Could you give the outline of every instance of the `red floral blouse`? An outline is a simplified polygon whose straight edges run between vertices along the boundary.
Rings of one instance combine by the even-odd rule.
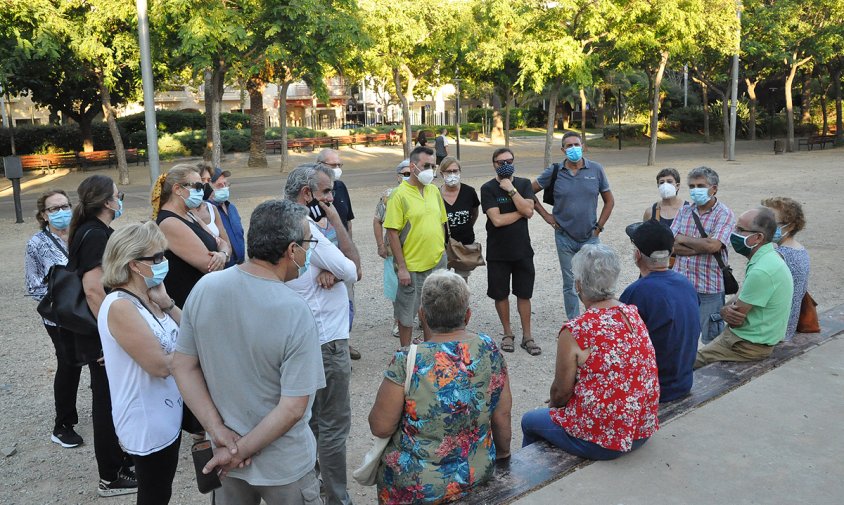
[[[604,309],[589,309],[582,315],[564,324],[563,328],[568,329],[581,349],[592,349],[589,357],[577,370],[574,392],[565,407],[550,409],[551,418],[571,436],[594,443],[608,449],[625,452],[631,450],[633,441],[649,437],[658,430],[659,385],[655,353],[646,327],[634,305],[621,305]],[[628,329],[625,314],[633,332]]]

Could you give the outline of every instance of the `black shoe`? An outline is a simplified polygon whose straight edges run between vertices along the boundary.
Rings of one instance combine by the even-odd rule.
[[[137,481],[133,470],[128,469],[124,469],[119,472],[116,480],[109,482],[103,479],[100,479],[97,491],[98,495],[102,497],[109,497],[137,493]]]
[[[355,360],[360,360],[361,356],[360,352],[353,348],[353,347],[349,346],[350,359]]]
[[[51,441],[60,445],[65,448],[74,448],[83,444],[83,438],[77,433],[76,433],[72,426],[63,426],[55,428],[51,436]]]

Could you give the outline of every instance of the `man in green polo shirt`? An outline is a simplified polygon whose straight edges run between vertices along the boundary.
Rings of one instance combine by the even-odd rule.
[[[716,338],[697,352],[694,369],[718,361],[753,361],[765,359],[772,353],[773,347],[784,338],[791,309],[793,289],[793,280],[790,272],[784,261],[771,242],[777,226],[775,214],[768,208],[760,207],[744,213],[740,216],[730,238],[731,244],[736,252],[747,257],[748,261],[744,282],[738,295],[732,302],[721,309],[721,315],[729,326]]]
[[[409,180],[403,181],[392,193],[388,201],[384,226],[395,263],[399,284],[394,305],[394,315],[398,323],[401,346],[410,345],[414,316],[419,310],[422,285],[433,270],[445,268],[445,224],[448,218],[439,189],[431,184],[436,167],[434,151],[430,148],[419,146],[411,152],[409,158],[411,173]],[[399,234],[408,224],[409,228],[406,238],[402,241]]]

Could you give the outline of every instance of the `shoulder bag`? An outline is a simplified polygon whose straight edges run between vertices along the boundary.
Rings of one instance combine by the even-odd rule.
[[[60,327],[77,334],[87,335],[98,334],[97,320],[90,310],[84,291],[81,277],[77,273],[70,265],[57,265],[52,266],[45,277],[45,281],[47,285],[47,293],[38,305],[37,310],[42,317],[53,322]],[[48,230],[46,234],[69,259],[68,255]],[[84,242],[87,235],[91,230],[87,230],[80,242]]]
[[[372,448],[365,455],[361,466],[353,472],[353,478],[362,485],[367,486],[375,485],[379,466],[384,452],[388,444],[392,437],[382,438],[375,438]],[[404,394],[407,395],[415,367],[415,360],[417,352],[417,344],[411,344],[408,351],[406,366],[406,376],[404,386]]]
[[[547,185],[543,189],[543,202],[553,206],[555,202],[554,195],[554,188],[559,172],[562,168],[562,164],[555,163],[551,165],[553,169],[551,176]]]
[[[713,254],[722,272],[725,292],[725,294],[729,295],[737,293],[739,290],[739,285],[735,278],[729,265],[725,265],[721,257],[720,250]],[[692,209],[691,213],[702,238],[706,238],[708,237],[697,214]]]
[[[446,251],[447,259],[447,267],[463,271],[470,271],[480,266],[484,266],[485,262],[483,257],[481,244],[477,242],[470,244],[464,244],[451,236],[450,227],[447,221],[447,226],[449,231],[447,239]]]
[[[800,333],[819,333],[821,330],[818,316],[816,308],[817,303],[807,290],[802,299],[797,327],[797,331]]]

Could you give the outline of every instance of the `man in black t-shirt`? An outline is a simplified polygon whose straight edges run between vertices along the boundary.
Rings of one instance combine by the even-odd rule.
[[[531,334],[531,301],[535,275],[528,223],[534,212],[534,195],[530,180],[512,176],[515,170],[513,152],[508,148],[501,148],[494,151],[492,161],[497,176],[481,186],[481,206],[487,217],[487,252],[486,257],[488,277],[487,295],[495,301],[495,306],[504,331],[501,347],[504,352],[513,352],[515,338],[510,325],[509,293],[512,278],[512,291],[516,298],[523,334],[521,347],[533,356],[541,354],[541,349],[534,341]]]

